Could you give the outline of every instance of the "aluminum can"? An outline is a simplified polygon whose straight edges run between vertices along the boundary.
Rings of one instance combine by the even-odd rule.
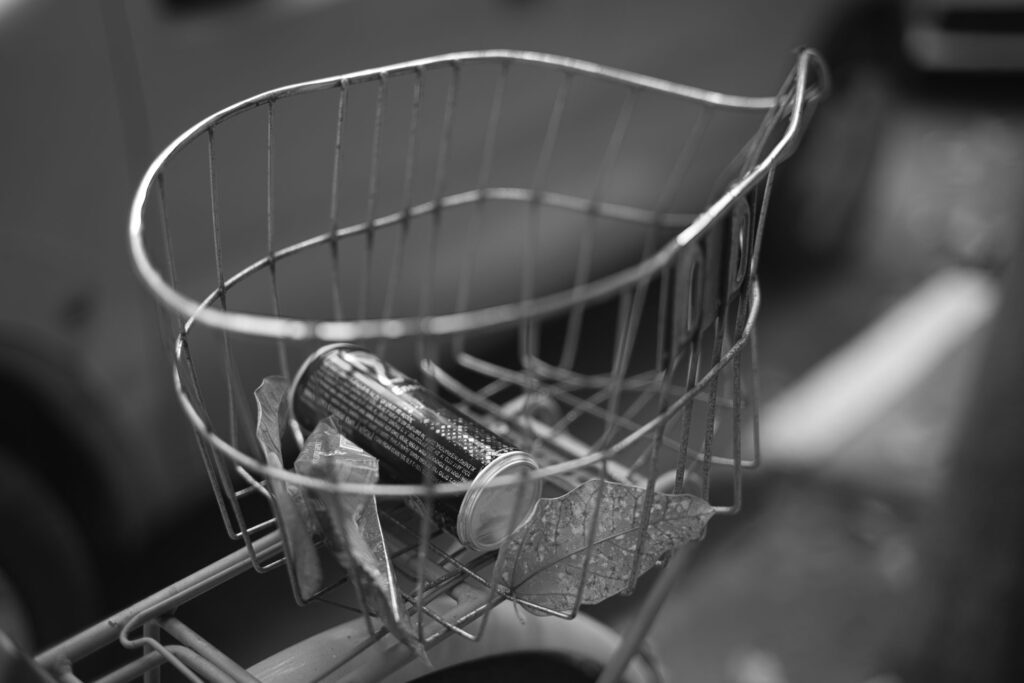
[[[456,535],[465,546],[482,551],[499,547],[513,531],[525,525],[532,516],[541,492],[541,480],[524,476],[537,469],[536,461],[498,435],[461,412],[372,353],[352,344],[333,344],[320,348],[303,363],[288,393],[293,418],[304,431],[312,430],[324,417],[335,416],[344,435],[379,460],[382,483],[462,482],[473,482],[463,495],[435,497],[432,518],[444,529]],[[406,502],[420,511],[425,506],[422,498],[414,498]],[[503,483],[495,486],[491,483],[501,476]]]

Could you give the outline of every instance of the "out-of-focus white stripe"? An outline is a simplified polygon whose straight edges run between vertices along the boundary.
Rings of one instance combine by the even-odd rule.
[[[958,348],[985,326],[996,312],[999,294],[991,277],[977,271],[951,267],[933,275],[844,346],[816,366],[762,408],[760,426],[762,449],[769,463],[788,465],[812,464],[832,455],[888,412],[898,408],[900,401]]]

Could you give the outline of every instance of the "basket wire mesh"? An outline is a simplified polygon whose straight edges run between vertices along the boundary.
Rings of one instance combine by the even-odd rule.
[[[424,645],[452,634],[475,639],[467,625],[507,598],[541,612],[572,619],[582,604],[582,584],[569,610],[553,610],[500,589],[490,573],[496,554],[471,551],[398,503],[408,496],[420,496],[429,509],[439,497],[463,494],[468,484],[437,482],[431,471],[418,483],[361,485],[325,482],[265,461],[256,440],[253,391],[268,374],[292,378],[302,360],[324,342],[355,341],[400,368],[536,457],[547,494],[556,495],[595,477],[603,482],[628,483],[646,490],[626,593],[635,588],[654,492],[693,492],[727,515],[741,507],[741,470],[758,465],[755,320],[760,300],[755,273],[773,170],[793,149],[822,85],[822,70],[813,53],[803,52],[776,97],[735,97],[569,59],[527,52],[486,51],[448,55],[278,88],[235,104],[195,124],[163,151],[148,169],[133,204],[130,233],[133,263],[166,312],[176,392],[191,425],[228,534],[244,544],[258,572],[286,564],[301,603],[287,537],[276,553],[266,551],[266,536],[286,533],[272,482],[305,489],[377,497],[405,605]],[[365,614],[372,642],[386,634],[342,573],[314,599],[350,605]],[[581,563],[586,576],[592,543]]]

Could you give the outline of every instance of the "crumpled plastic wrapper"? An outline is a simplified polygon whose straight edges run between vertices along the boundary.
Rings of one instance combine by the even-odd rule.
[[[495,571],[499,585],[517,597],[540,607],[561,612],[573,612],[578,594],[582,604],[596,604],[627,589],[636,558],[636,548],[640,541],[646,488],[605,481],[599,507],[597,502],[602,481],[594,478],[559,498],[541,500],[532,521],[509,540],[500,553]],[[701,539],[714,510],[706,500],[687,494],[668,494],[653,492],[654,497],[637,570],[638,576],[652,568],[661,556],[685,543]],[[589,562],[584,570],[589,545],[594,545]]]
[[[269,476],[269,486],[277,505],[285,551],[294,573],[299,594],[305,601],[312,598],[324,588],[323,569],[315,538],[322,537],[332,554],[349,575],[366,610],[379,619],[396,638],[425,660],[425,649],[415,636],[404,610],[385,542],[374,496],[354,494],[345,495],[308,489]],[[332,483],[343,482],[372,484],[378,481],[378,461],[342,435],[333,418],[320,423],[305,441],[293,467],[297,472]],[[290,385],[284,377],[272,376],[264,379],[255,393],[257,404],[257,438],[268,466],[283,467],[282,436],[288,423],[287,393]]]
[[[381,620],[392,634],[422,658],[426,659],[424,647],[417,639],[406,615],[386,546],[375,498],[369,495],[341,494],[310,489],[304,492],[332,553],[354,582],[364,608]],[[299,473],[333,483],[374,484],[379,478],[378,461],[341,434],[334,419],[328,418],[319,423],[306,440],[294,466]]]
[[[323,570],[314,540],[319,531],[315,518],[308,509],[305,495],[299,487],[270,476],[269,484],[278,508],[285,551],[295,574],[299,595],[305,600],[309,600],[323,588]],[[286,397],[290,383],[283,377],[272,376],[264,379],[255,393],[257,404],[257,439],[263,452],[266,463],[272,467],[283,467],[282,442],[283,431],[288,421]]]

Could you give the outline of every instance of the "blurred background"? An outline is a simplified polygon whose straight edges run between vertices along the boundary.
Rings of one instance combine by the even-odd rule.
[[[532,0],[88,0],[0,0],[0,380],[4,409],[0,443],[0,625],[32,652],[234,549],[224,534],[192,436],[173,396],[159,318],[129,264],[126,231],[129,202],[148,161],[187,126],[230,103],[276,86],[459,50],[496,47],[551,52],[727,93],[774,95],[802,45],[819,49],[832,71],[832,87],[795,154],[779,171],[770,202],[761,268],[764,303],[759,323],[763,469],[753,477],[741,515],[715,521],[651,632],[651,644],[676,679],[746,682],[864,680],[902,669],[910,680],[928,657],[958,659],[970,671],[1008,672],[1001,658],[1020,619],[1020,557],[1019,450],[1021,305],[1012,265],[1024,212],[1024,6],[1009,0],[806,0],[701,2]],[[202,632],[240,660],[338,621],[337,612],[317,606],[277,620],[291,598],[283,572],[236,581],[193,608]],[[637,601],[617,597],[592,612],[622,629]],[[993,649],[984,657],[972,647],[978,639]]]

